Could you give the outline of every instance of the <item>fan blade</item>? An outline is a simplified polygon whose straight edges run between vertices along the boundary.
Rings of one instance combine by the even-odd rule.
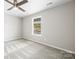
[[[19,9],[24,12],[26,11],[20,7],[16,7]]]
[[[24,0],[16,4],[17,7],[22,5],[26,3],[27,2],[29,1],[26,0]]]
[[[7,0],[4,0],[7,2],[13,5],[15,5],[13,3]]]
[[[10,10],[14,8],[14,6],[13,6],[8,9],[9,10]]]

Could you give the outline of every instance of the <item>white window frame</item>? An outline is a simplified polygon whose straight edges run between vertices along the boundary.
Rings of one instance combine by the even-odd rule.
[[[42,24],[42,22],[41,22],[42,21],[42,17],[41,16],[34,17],[32,18],[32,35],[35,35],[35,36],[41,36],[42,35],[42,31],[41,31],[41,34],[36,34],[36,33],[34,33],[34,23],[41,23]],[[40,22],[34,22],[34,19],[36,19],[36,18],[41,18],[41,21]],[[41,27],[42,28],[42,27]],[[41,30],[42,30],[42,29]]]

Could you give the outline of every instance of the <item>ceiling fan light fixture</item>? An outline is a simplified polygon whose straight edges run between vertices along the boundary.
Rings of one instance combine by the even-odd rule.
[[[12,9],[18,9],[22,11],[23,12],[24,12],[26,11],[22,8],[20,6],[28,2],[28,0],[22,0],[22,1],[18,3],[17,0],[13,0],[14,2],[12,4],[12,2],[8,0],[4,0],[7,2],[11,4],[12,5],[14,5],[8,9],[7,8],[8,11]]]
[[[17,10],[17,7],[14,7],[15,10]]]

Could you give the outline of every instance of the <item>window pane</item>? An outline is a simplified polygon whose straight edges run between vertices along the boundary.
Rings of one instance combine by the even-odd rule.
[[[41,34],[41,23],[34,23],[34,33],[39,34]]]

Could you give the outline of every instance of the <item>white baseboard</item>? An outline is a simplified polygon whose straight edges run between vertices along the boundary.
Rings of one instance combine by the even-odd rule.
[[[22,37],[18,36],[14,36],[4,39],[4,43],[5,42],[13,40],[20,39]]]
[[[48,44],[44,42],[36,41],[32,40],[30,40],[44,45],[48,45],[47,46],[55,48],[69,53],[76,54],[74,53],[76,52],[72,51],[65,49],[59,47],[49,44]],[[26,39],[25,37],[24,39]],[[28,39],[27,38],[27,40],[28,40]]]

